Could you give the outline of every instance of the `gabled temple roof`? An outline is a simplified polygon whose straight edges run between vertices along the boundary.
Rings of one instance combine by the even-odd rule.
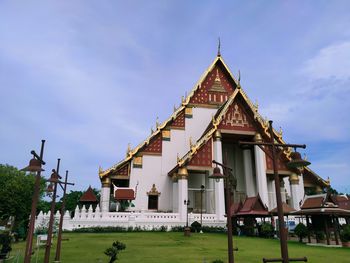
[[[283,202],[282,205],[283,210],[283,214],[287,215],[291,213],[292,212],[297,211],[294,208],[290,207],[287,203]],[[277,212],[277,207],[276,207],[270,211],[271,214],[275,214],[276,216]]]
[[[190,102],[191,98],[193,97],[195,93],[200,87],[202,83],[207,76],[214,68],[218,63],[221,63],[225,70],[229,75],[232,80],[239,87],[239,82],[237,81],[220,55],[218,55],[212,63],[204,73],[188,95],[182,102],[179,108],[176,109],[170,117],[161,124],[157,125],[156,130],[141,143],[133,149],[128,151],[126,158],[109,168],[105,170],[99,169],[99,174],[100,178],[102,178],[112,171],[117,169],[132,159],[139,152],[141,148],[149,144],[152,139],[161,132],[161,130],[165,128],[169,123],[177,118]]]
[[[79,200],[79,202],[89,202],[91,203],[98,202],[97,198],[93,191],[93,190],[90,185],[89,187],[83,194]]]
[[[237,210],[233,216],[268,216],[269,214],[267,207],[263,204],[259,195],[258,195],[254,197],[247,197],[241,207],[238,206]]]

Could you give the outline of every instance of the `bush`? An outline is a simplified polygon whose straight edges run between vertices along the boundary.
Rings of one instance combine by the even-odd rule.
[[[315,232],[316,238],[317,241],[321,241],[325,240],[325,235],[323,231],[317,231]]]
[[[265,222],[266,223],[262,223],[260,233],[259,233],[261,237],[268,238],[272,238],[274,235],[274,226],[273,228],[272,224]]]
[[[1,247],[0,252],[0,259],[5,259],[8,253],[12,250],[11,245],[11,237],[10,232],[6,231],[4,232],[0,232],[0,243]]]
[[[217,259],[217,260],[212,261],[212,263],[224,263],[224,261],[220,260]]]
[[[194,221],[191,225],[191,232],[199,232],[201,229],[201,225],[198,221]]]
[[[304,224],[300,223],[295,227],[294,232],[299,238],[299,242],[302,242],[303,238],[305,238],[308,234],[308,230],[306,226]]]
[[[108,256],[110,257],[110,259],[109,263],[112,263],[117,260],[119,252],[125,249],[126,247],[127,246],[123,243],[118,241],[114,242],[113,241],[112,247],[106,249],[104,253]]]
[[[342,230],[340,234],[340,238],[342,242],[349,242],[350,240],[350,225],[348,224],[349,225],[345,225]]]

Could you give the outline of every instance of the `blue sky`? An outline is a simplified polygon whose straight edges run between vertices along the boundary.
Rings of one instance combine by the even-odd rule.
[[[1,91],[0,116],[0,163],[7,163],[19,167],[27,165],[32,148],[39,151],[41,139],[46,139],[45,158],[47,172],[56,166],[56,158],[61,158],[61,171],[68,169],[72,180],[76,183],[75,189],[85,189],[89,184],[99,188],[98,167],[108,168],[124,157],[129,141],[134,147],[148,135],[158,116],[161,122],[172,113],[173,105],[179,105],[182,95],[189,91],[216,56],[217,38],[221,37],[223,57],[235,75],[240,69],[242,86],[252,101],[258,101],[261,114],[273,120],[275,128],[283,127],[285,141],[292,143],[304,143],[308,146],[304,152],[312,163],[311,168],[324,178],[330,177],[333,186],[338,190],[350,192],[350,116],[350,1],[13,1],[4,1],[0,2],[0,87]]]

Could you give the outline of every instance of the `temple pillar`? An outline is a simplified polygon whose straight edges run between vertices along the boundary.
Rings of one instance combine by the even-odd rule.
[[[106,177],[101,179],[101,185],[102,183],[100,202],[101,211],[102,213],[106,212],[109,212],[110,200],[110,191],[111,183],[110,178]]]
[[[290,185],[291,201],[290,203],[292,208],[296,209],[294,210],[299,210],[300,208],[298,191],[299,187],[299,178],[297,174],[294,173],[289,176]]]
[[[224,185],[224,180],[218,180],[220,181],[215,181],[214,185],[215,197],[215,211],[217,218],[217,220],[225,220],[225,206]],[[214,141],[213,145],[214,155],[214,160],[220,163],[223,163],[222,153],[222,149],[221,134],[219,131],[216,131],[214,135]],[[221,170],[223,173],[222,169]]]
[[[257,191],[259,194],[262,201],[265,205],[268,205],[268,190],[267,186],[266,165],[266,159],[264,151],[258,146],[256,144],[254,147],[255,158],[256,178]],[[261,142],[262,140],[261,135],[257,133],[253,139],[257,142]]]
[[[172,184],[173,194],[173,199],[172,197],[173,203],[172,201],[173,212],[175,213],[179,212],[178,207],[178,183],[176,175],[175,177],[174,175],[172,179],[173,181],[173,186]]]
[[[252,156],[251,149],[249,148],[244,148],[243,151],[243,155],[244,169],[246,194],[248,197],[252,197],[256,196],[256,189],[253,174],[252,160]]]
[[[286,193],[285,184],[283,178],[281,178],[280,183],[280,185],[281,199],[283,203],[286,203]]]
[[[183,201],[188,200],[188,172],[186,167],[182,167],[178,169],[178,175],[177,173],[178,179],[178,211],[180,218],[181,222],[186,222],[187,210],[187,205],[183,203],[185,202]]]

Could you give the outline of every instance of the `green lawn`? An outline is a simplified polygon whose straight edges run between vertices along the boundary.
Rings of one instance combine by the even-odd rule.
[[[124,263],[136,262],[149,263],[178,263],[176,262],[197,263],[210,262],[216,259],[220,259],[227,263],[227,238],[225,234],[194,234],[190,237],[184,237],[183,233],[177,232],[162,233],[158,232],[129,232],[127,233],[90,234],[80,233],[64,233],[64,239],[70,239],[62,242],[62,253],[61,262],[66,263],[81,263],[108,262],[108,258],[103,253],[106,248],[111,246],[112,242],[118,240],[126,244],[126,250],[122,251],[117,262]],[[262,262],[262,257],[279,257],[279,241],[277,240],[243,237],[234,237],[234,246],[238,246],[239,251],[235,252],[235,262],[243,263],[254,262]],[[333,248],[311,247],[295,242],[289,242],[289,253],[291,257],[298,257],[307,256],[310,263],[327,263],[331,262],[342,263],[350,263],[350,249],[346,248]],[[19,251],[24,252],[25,243],[18,243],[13,246],[13,254],[19,253]],[[39,257],[38,262],[42,262],[44,249],[42,247],[39,252]],[[54,259],[55,243],[51,255],[51,263]],[[32,262],[36,262],[36,253],[33,257]],[[18,261],[23,263],[23,258]]]

